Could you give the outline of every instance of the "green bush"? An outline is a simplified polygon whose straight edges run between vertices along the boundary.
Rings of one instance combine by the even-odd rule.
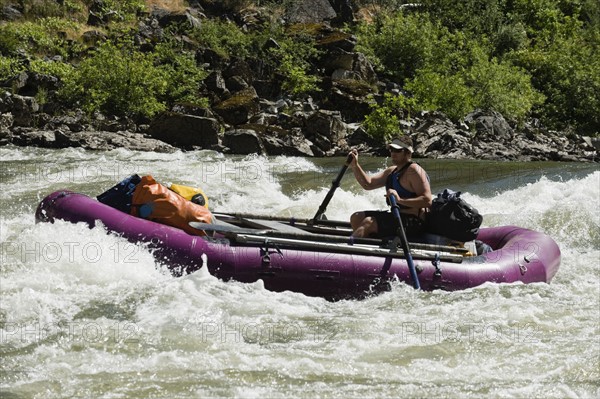
[[[169,79],[164,69],[156,67],[154,63],[154,55],[142,53],[136,50],[130,44],[121,44],[117,45],[107,42],[94,51],[90,57],[84,59],[65,80],[65,84],[59,93],[65,101],[79,105],[87,112],[101,111],[121,115],[138,115],[151,116],[165,109],[166,105],[160,101],[160,97],[164,96],[169,84]]]
[[[25,69],[21,62],[15,58],[7,57],[0,55],[0,81],[4,81],[8,79],[13,77]]]
[[[418,109],[432,111],[440,111],[446,114],[450,118],[454,120],[459,120],[475,108],[475,102],[472,89],[468,87],[463,77],[458,74],[450,75],[446,75],[433,71],[424,69],[417,72],[416,76],[406,84],[406,89],[413,94]]]
[[[197,66],[195,59],[194,54],[184,51],[176,46],[176,41],[172,40],[168,40],[163,43],[158,44],[155,48],[157,68],[161,70],[167,80],[167,85],[164,96],[165,103],[187,103],[202,106],[207,106],[209,101],[205,98],[200,96],[199,90],[201,83],[209,73]]]
[[[115,12],[117,17],[112,20],[127,22],[135,21],[137,14],[142,11],[146,10],[146,2],[143,0],[103,0],[101,4],[102,4],[102,11],[100,17],[109,12]]]
[[[313,39],[307,36],[297,36],[293,39],[289,38],[282,38],[279,42],[279,47],[273,47],[268,50],[267,55],[271,64],[284,78],[282,85],[283,90],[295,95],[299,95],[313,91],[318,90],[319,77],[311,72],[311,61],[320,54],[315,47]]]
[[[4,54],[13,55],[20,51],[40,56],[49,55],[53,56],[58,55],[65,57],[69,56],[69,46],[63,37],[59,36],[58,32],[73,31],[77,29],[79,25],[71,21],[52,17],[38,19],[34,22],[27,21],[8,24],[0,26],[0,51]]]
[[[383,99],[383,104],[378,104],[371,96],[371,101],[370,105],[371,111],[366,117],[363,125],[367,134],[379,142],[382,143],[388,142],[392,137],[400,131],[399,122],[401,117],[409,116],[414,106],[414,100],[401,95],[394,95],[389,93],[385,93]]]
[[[42,59],[35,59],[30,62],[28,69],[29,71],[36,72],[41,74],[55,76],[61,80],[68,79],[73,72],[73,67],[71,64],[63,62],[40,60]]]
[[[29,22],[27,21],[0,26],[0,41],[2,48],[4,54],[13,54],[20,50],[28,52],[36,52],[40,50],[46,51],[51,48],[55,47],[55,41],[47,31],[45,27],[40,23]]]
[[[584,131],[593,133],[600,131],[600,59],[598,51],[588,43],[575,38],[558,40],[551,46],[543,49],[523,51],[513,55],[514,60],[528,70],[533,72],[532,84],[550,100],[535,107],[540,115],[552,128],[564,128],[568,126],[580,126]]]
[[[508,118],[515,119],[521,121],[529,114],[533,107],[543,102],[544,97],[532,87],[530,76],[522,69],[511,65],[507,62],[499,62],[495,59],[489,60],[481,58],[465,73],[468,86],[472,89],[474,106],[488,110],[496,110]]]
[[[416,14],[406,15],[400,13],[395,15],[381,17],[378,24],[363,24],[359,26],[357,35],[359,42],[358,49],[371,58],[378,70],[398,82],[402,84],[408,79],[412,78],[418,69],[425,68],[433,61],[436,47],[439,43],[440,30],[429,20],[427,15]]]
[[[200,43],[200,45],[211,49],[223,57],[228,59],[233,56],[244,58],[249,55],[253,38],[251,34],[244,33],[241,28],[234,23],[227,21],[222,21],[218,19],[208,19],[203,21],[201,28],[195,30],[189,34]]]

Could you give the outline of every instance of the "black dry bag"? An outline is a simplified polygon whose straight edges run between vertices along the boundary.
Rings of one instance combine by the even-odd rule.
[[[132,199],[134,191],[138,183],[140,183],[141,179],[137,174],[133,174],[103,193],[97,196],[98,201],[128,214],[129,214],[131,210]]]
[[[457,241],[465,242],[473,240],[477,237],[483,218],[479,212],[460,197],[461,192],[454,192],[447,188],[433,199],[431,209],[427,216],[426,223],[428,232],[435,234],[444,236]]]

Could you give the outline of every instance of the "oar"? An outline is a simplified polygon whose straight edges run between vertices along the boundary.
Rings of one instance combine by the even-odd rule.
[[[311,241],[337,243],[352,245],[356,244],[363,245],[369,245],[379,247],[387,244],[380,239],[368,238],[360,238],[349,236],[345,237],[332,235],[295,232],[289,232],[272,229],[254,229],[241,227],[229,224],[218,224],[220,223],[211,224],[191,221],[189,225],[196,229],[208,232],[218,232],[226,235],[231,234],[249,234],[270,237],[275,237]],[[432,251],[439,251],[457,253],[466,253],[468,249],[449,246],[419,243],[410,243],[412,249],[418,249]]]
[[[271,244],[275,244],[281,248],[286,248],[313,251],[319,250],[331,253],[340,253],[354,255],[358,255],[377,256],[383,258],[391,257],[396,258],[406,258],[406,255],[396,252],[391,252],[387,249],[358,245],[349,246],[344,244],[325,242],[306,241],[297,239],[273,237],[267,237],[258,235],[229,233],[227,236],[232,240],[238,243],[245,244],[256,244],[260,245]],[[428,260],[439,259],[445,261],[457,263],[461,263],[463,259],[461,255],[455,254],[434,252],[422,250],[416,250],[414,256],[419,259]],[[413,255],[409,253],[411,261]]]
[[[222,219],[226,220],[231,219],[235,219],[239,220],[244,219],[260,219],[264,220],[285,222],[291,225],[295,225],[297,223],[302,224],[314,224],[336,227],[345,227],[350,228],[351,226],[349,222],[336,220],[319,220],[314,223],[314,219],[280,216],[266,215],[262,215],[246,213],[232,213],[213,211],[213,215],[218,219]]]
[[[390,195],[389,198],[391,205],[391,210],[393,214],[398,222],[399,226],[398,233],[400,237],[401,241],[402,248],[408,265],[411,277],[413,281],[413,287],[416,289],[420,289],[420,285],[417,274],[409,248],[408,243],[402,221],[396,199],[395,199],[394,195]]]
[[[329,203],[332,198],[335,191],[339,186],[342,179],[348,167],[352,160],[352,156],[348,155],[344,164],[335,180],[332,182],[332,186],[321,204],[318,209],[312,220],[313,224],[317,222],[324,214],[327,207]]]

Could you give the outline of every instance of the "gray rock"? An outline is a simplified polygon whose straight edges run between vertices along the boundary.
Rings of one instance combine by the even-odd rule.
[[[477,132],[477,135],[485,137],[490,140],[497,140],[499,139],[506,140],[511,138],[513,134],[513,130],[501,114],[495,111],[486,111],[476,110],[465,117],[464,122]]]
[[[48,148],[56,148],[79,147],[91,150],[110,150],[118,148],[124,148],[137,151],[172,152],[177,151],[175,148],[161,141],[146,137],[139,133],[121,132],[104,132],[92,131],[72,132],[68,130],[62,130],[58,129],[54,131],[31,129],[33,128],[19,128],[13,130],[12,134],[9,138],[10,143],[22,146],[34,146]]]
[[[11,139],[11,143],[21,146],[32,146],[48,148],[56,148],[56,138],[54,132],[49,131],[29,130],[24,129],[15,134],[14,131]]]
[[[221,72],[219,71],[213,71],[204,79],[204,83],[209,90],[222,100],[230,97],[230,93]]]
[[[226,79],[226,87],[230,92],[235,93],[245,89],[249,87],[248,83],[240,76],[239,75],[235,75]]]
[[[316,23],[330,20],[336,17],[337,15],[335,11],[327,0],[298,0],[291,3],[286,13],[286,18],[289,23]]]
[[[14,6],[9,4],[2,7],[0,11],[0,20],[10,21],[14,21],[23,17],[22,13]]]
[[[231,96],[230,98],[216,105],[213,109],[227,123],[235,126],[247,123],[252,116],[256,115],[259,111],[259,101],[257,93],[253,87],[248,87],[248,88],[240,91]]]
[[[254,130],[248,129],[233,129],[235,130],[225,131],[223,139],[223,145],[229,148],[231,153],[247,155],[255,153],[258,154],[265,154],[266,152],[258,135]]]
[[[14,121],[13,115],[10,113],[0,113],[0,135],[8,135],[10,132],[10,128],[12,128]]]
[[[334,146],[338,146],[341,140],[345,138],[347,133],[346,129],[346,125],[342,122],[341,117],[338,112],[320,110],[315,112],[307,118],[305,125],[305,132],[306,138],[312,141],[316,146],[325,151],[331,150]]]
[[[34,119],[34,115],[41,109],[37,101],[34,97],[30,97],[17,95],[11,95],[10,100],[6,103],[10,104],[10,111],[14,118],[13,124],[16,126],[31,126]]]
[[[219,123],[216,119],[183,114],[169,113],[163,113],[151,122],[147,132],[151,137],[181,148],[190,148],[195,147],[208,148],[219,143],[219,132],[221,127]]]

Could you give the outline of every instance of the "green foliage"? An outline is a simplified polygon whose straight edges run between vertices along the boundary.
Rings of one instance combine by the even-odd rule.
[[[498,31],[505,21],[506,15],[504,11],[506,0],[463,0],[459,1],[451,0],[423,0],[419,2],[422,6],[421,11],[431,15],[431,19],[439,22],[453,32],[459,31],[476,33],[474,34],[488,36]]]
[[[462,76],[458,74],[450,75],[445,75],[441,73],[425,69],[419,71],[415,77],[406,84],[406,89],[410,91],[413,95],[418,109],[433,111],[437,110],[442,111],[451,119],[458,120],[464,116],[475,108],[473,92],[466,84]]]
[[[414,105],[413,100],[401,95],[393,95],[385,92],[382,105],[380,105],[372,99],[370,104],[371,112],[366,117],[363,125],[368,135],[382,143],[389,141],[392,137],[400,131],[399,124],[400,117],[406,112],[410,113]]]
[[[64,38],[59,35],[59,32],[71,31],[77,29],[78,24],[68,20],[52,17],[38,19],[34,22],[27,21],[3,25],[0,26],[0,51],[4,54],[13,55],[20,51],[37,54],[41,54],[60,55],[64,57],[68,56],[69,48]]]
[[[39,23],[26,22],[16,23],[0,26],[0,41],[3,53],[8,54],[14,54],[20,50],[30,52],[35,52],[40,49],[47,49],[54,46],[54,42],[52,38],[48,33],[43,25]]]
[[[12,77],[25,70],[24,66],[17,59],[9,57],[5,57],[0,55],[0,81],[3,81]]]
[[[50,61],[43,60],[39,59],[35,59],[30,62],[28,70],[34,72],[40,73],[41,74],[54,76],[62,80],[69,78],[72,74],[74,69],[72,65],[64,62]]]
[[[429,22],[427,14],[413,15],[399,14],[381,19],[381,26],[377,32],[372,31],[370,36],[359,36],[363,43],[367,43],[385,70],[395,71],[393,78],[405,82],[405,88],[413,94],[418,108],[425,110],[438,110],[457,120],[476,108],[495,110],[512,119],[522,120],[545,98],[532,87],[530,73],[506,60],[494,58],[492,54],[497,51],[510,52],[527,44],[524,32],[504,31],[504,35],[494,36],[502,46],[501,51],[484,36],[473,36],[467,32],[452,30]],[[456,26],[461,27],[473,25],[471,30],[488,31],[494,30],[483,23],[477,24],[461,14],[482,2],[470,1],[456,7],[461,17],[456,17]],[[502,26],[497,15],[497,6],[487,10],[494,15],[495,26]],[[440,3],[446,7],[452,8],[452,3]],[[510,26],[518,31],[518,24]]]
[[[102,8],[101,17],[108,13],[112,13],[117,14],[111,19],[114,20],[127,22],[134,21],[136,18],[137,14],[145,10],[146,6],[146,2],[143,0],[103,0],[101,4]]]
[[[543,102],[545,97],[532,88],[530,76],[524,71],[506,62],[498,62],[495,58],[490,61],[483,59],[478,62],[466,73],[467,83],[472,89],[474,102],[477,108],[489,110],[496,110],[508,118],[516,119],[520,121],[524,119],[534,106]]]
[[[217,19],[208,19],[203,21],[201,28],[190,32],[191,36],[197,40],[201,46],[208,47],[220,55],[225,58],[229,58],[233,56],[244,58],[249,55],[253,39],[252,35],[247,34],[238,26],[234,23]]]
[[[559,128],[569,125],[579,125],[586,131],[600,131],[600,54],[598,46],[593,46],[577,38],[557,40],[552,46],[542,49],[524,51],[514,55],[515,62],[532,72],[534,86],[551,100],[539,105],[537,109],[541,116],[554,127]]]
[[[313,91],[318,90],[317,84],[320,80],[318,76],[310,73],[311,63],[309,62],[319,54],[314,45],[314,41],[308,37],[297,37],[293,40],[289,39],[285,39],[279,42],[279,47],[273,47],[269,49],[268,54],[270,61],[278,72],[284,77],[282,88],[286,91],[295,95],[299,95]]]
[[[409,6],[404,1],[362,0],[354,3],[371,11],[374,20],[347,26],[344,31],[359,38],[356,50],[366,54],[383,78],[401,85],[414,95],[414,104],[401,106],[386,100],[366,117],[374,135],[384,137],[401,115],[397,109],[439,110],[458,120],[474,108],[493,109],[518,120],[534,114],[547,125],[559,129],[573,126],[590,133],[600,131],[600,2],[596,0],[424,0]],[[187,25],[165,30],[161,39],[143,43],[154,47],[152,52],[131,44],[105,44],[90,52],[79,38],[85,27],[91,0],[50,0],[16,1],[0,0],[0,6],[19,4],[25,18],[0,24],[0,81],[26,70],[58,76],[65,85],[60,94],[64,104],[115,113],[151,115],[177,102],[207,104],[197,91],[207,72],[195,64],[191,43],[212,49],[226,59],[235,58],[260,60],[264,78],[281,79],[283,90],[294,95],[302,95],[318,89],[319,74],[315,67],[319,55],[315,41],[323,46],[328,38],[317,24],[299,24],[286,28],[277,17],[294,4],[292,0],[228,0],[220,3],[226,11],[259,7],[268,22],[260,26],[249,24],[243,29],[234,23],[216,18],[203,19],[198,30]],[[147,5],[145,0],[103,0],[101,9],[95,12],[111,21],[100,29],[112,43],[131,42],[136,33],[136,19]],[[60,54],[65,62],[42,61]],[[272,38],[278,45],[264,46]]]
[[[122,115],[140,115],[151,116],[165,109],[165,105],[159,98],[164,95],[169,85],[169,79],[164,69],[156,67],[154,63],[154,55],[141,53],[128,44],[121,44],[117,45],[107,42],[94,51],[90,57],[83,60],[66,80],[60,94],[66,101],[75,102],[88,112],[101,111]]]
[[[401,13],[393,16],[385,16],[380,19],[378,24],[363,24],[358,28],[359,50],[370,56],[380,71],[385,73],[395,80],[401,83],[408,79],[412,78],[417,70],[428,66],[433,60],[436,46],[439,42],[441,31],[430,22],[427,15],[415,14],[405,15]]]
[[[199,88],[201,83],[209,73],[197,66],[193,53],[185,52],[177,46],[175,40],[168,40],[163,43],[158,44],[155,49],[157,68],[161,70],[167,80],[167,86],[164,97],[166,103],[187,103],[202,106],[208,106],[208,100],[199,95]]]

